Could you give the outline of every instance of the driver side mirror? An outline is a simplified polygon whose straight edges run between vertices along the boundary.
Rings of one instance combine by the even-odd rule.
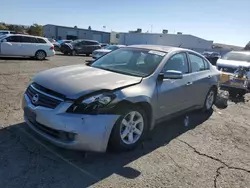
[[[182,79],[183,77],[183,75],[181,71],[169,70],[163,73],[160,73],[159,76],[159,80],[168,79]]]
[[[0,42],[8,42],[6,41],[8,40],[4,39]]]

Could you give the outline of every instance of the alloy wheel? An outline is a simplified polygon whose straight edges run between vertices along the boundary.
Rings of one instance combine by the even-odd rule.
[[[215,92],[212,90],[211,89],[207,96],[206,101],[206,108],[207,110],[211,109],[214,103],[215,96]]]
[[[120,131],[120,135],[121,139],[125,144],[130,145],[136,143],[140,138],[143,132],[144,126],[144,120],[142,115],[137,111],[131,111],[125,115],[121,122]]]
[[[45,59],[46,55],[43,51],[38,51],[36,54],[36,58],[39,60],[41,60]]]

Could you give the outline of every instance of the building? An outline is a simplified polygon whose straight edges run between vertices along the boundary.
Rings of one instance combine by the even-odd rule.
[[[140,44],[149,44],[162,45],[178,47],[192,49],[199,52],[203,52],[204,50],[208,50],[212,49],[212,47],[213,41],[203,39],[192,35],[182,34],[183,33],[177,34],[169,34],[166,32],[162,33],[119,33],[119,39],[117,39],[118,43],[121,44],[127,45]],[[113,33],[111,33],[111,38],[114,38]],[[117,33],[114,34],[117,36]]]
[[[70,27],[60,26],[48,24],[43,26],[43,32],[44,36],[48,38],[63,39],[75,40],[76,39],[86,39],[95,40],[102,43],[109,43],[110,41],[110,33],[108,32],[99,31],[87,29],[83,29],[75,27]]]

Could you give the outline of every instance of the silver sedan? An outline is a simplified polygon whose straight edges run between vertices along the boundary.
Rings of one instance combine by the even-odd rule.
[[[65,148],[105,152],[108,145],[118,150],[129,150],[135,148],[150,132],[155,126],[159,122],[194,109],[202,109],[205,111],[211,110],[215,100],[219,81],[219,71],[209,63],[209,61],[199,54],[190,50],[172,47],[147,45],[137,45],[122,48],[109,53],[93,62],[86,65],[80,65],[68,66],[56,68],[42,72],[35,76],[32,83],[27,89],[24,95],[23,100],[24,118],[30,128],[47,140],[54,144]]]

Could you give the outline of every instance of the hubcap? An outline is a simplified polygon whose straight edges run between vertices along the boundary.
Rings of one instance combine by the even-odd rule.
[[[44,52],[41,51],[37,53],[37,58],[40,59],[40,60],[45,58],[45,56]]]
[[[211,90],[208,95],[206,101],[206,108],[209,109],[211,108],[214,102],[214,91]]]
[[[126,115],[124,117],[121,123],[120,130],[120,136],[123,142],[128,145],[136,143],[140,138],[142,134],[144,126],[144,121],[142,116],[139,112],[135,111],[131,111],[133,112],[130,112]]]

